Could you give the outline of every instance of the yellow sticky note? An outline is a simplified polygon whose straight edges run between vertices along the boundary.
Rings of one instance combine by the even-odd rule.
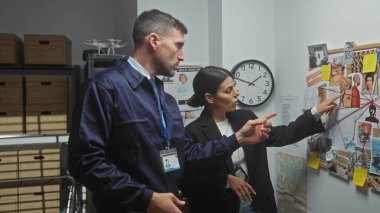
[[[318,153],[312,152],[311,151],[310,156],[308,163],[308,166],[314,169],[318,169],[320,161],[320,157],[319,157]]]
[[[371,54],[364,55],[363,62],[363,73],[371,73],[376,71],[377,59],[377,54],[375,53]]]
[[[355,167],[354,170],[353,180],[352,183],[361,187],[363,187],[364,184],[366,180],[368,172],[367,169],[362,168],[358,167]]]
[[[331,65],[322,65],[321,75],[321,79],[322,81],[326,81],[330,80],[331,72]]]

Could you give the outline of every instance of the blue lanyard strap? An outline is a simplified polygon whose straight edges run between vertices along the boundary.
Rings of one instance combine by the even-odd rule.
[[[154,91],[157,101],[157,103],[161,119],[164,135],[166,142],[167,147],[165,148],[170,148],[170,144],[168,131],[167,128],[166,123],[163,112],[161,102],[159,96],[157,85],[155,83],[154,78],[151,78],[149,81]]]

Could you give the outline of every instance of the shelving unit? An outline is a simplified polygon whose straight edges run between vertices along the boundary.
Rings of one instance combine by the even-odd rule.
[[[2,153],[4,158],[2,163],[7,165],[0,170],[0,206],[10,208],[10,210],[5,210],[0,208],[1,212],[37,211],[50,212],[57,212],[58,207],[60,213],[82,213],[85,209],[85,194],[82,194],[82,187],[69,175],[67,170],[68,146],[67,142],[69,137],[68,133],[50,133],[48,134],[30,134],[0,135],[0,159]],[[32,77],[38,80],[42,81],[39,76],[44,79],[51,80],[48,76],[61,76],[65,81],[64,85],[66,92],[65,98],[68,100],[63,100],[61,106],[64,107],[67,115],[64,119],[67,124],[67,129],[69,132],[71,119],[80,83],[80,71],[80,66],[43,65],[0,65],[0,76],[5,77],[9,75],[22,77],[22,96],[23,116],[25,120],[26,108],[26,82],[28,78]],[[11,159],[10,162],[4,162],[6,158]],[[9,174],[15,178],[8,177]],[[42,196],[42,201],[38,199]],[[16,160],[12,160],[14,156]],[[15,168],[13,173],[12,168]]]
[[[124,60],[128,59],[128,56],[127,55],[115,54],[116,55],[101,54],[89,53],[87,56],[87,62],[84,68],[84,79],[87,79],[92,76],[95,72],[95,68],[98,67],[109,67],[113,65],[116,59],[117,60]]]
[[[20,178],[19,174],[17,178],[9,179],[0,179],[0,191],[3,189],[16,189],[40,186],[43,191],[45,185],[52,186],[59,185],[59,204],[60,212],[72,213],[77,212],[96,212],[91,201],[91,194],[81,185],[74,180],[67,172],[67,150],[68,134],[31,135],[25,134],[19,135],[0,135],[0,152],[21,152],[33,150],[58,149],[61,151],[60,156],[61,166],[59,175],[44,177]],[[25,95],[26,81],[26,77],[41,75],[48,77],[50,75],[62,75],[67,77],[67,128],[69,131],[74,106],[79,88],[81,75],[79,66],[62,66],[40,65],[0,65],[0,76],[11,75],[22,76],[23,92]],[[125,60],[129,57],[125,55],[114,55],[96,54],[90,53],[87,58],[86,64],[84,67],[84,79],[87,79],[96,73],[96,68],[104,68],[111,67],[116,60]],[[22,204],[19,199],[20,194],[16,194],[17,200],[14,204],[18,209]],[[24,113],[25,110],[26,97],[24,96],[23,101]],[[17,157],[17,163],[19,163],[19,157]],[[42,202],[42,206],[46,205]]]
[[[47,78],[51,75],[61,75],[67,77],[67,102],[66,100],[67,105],[66,110],[67,108],[67,131],[70,128],[71,116],[72,115],[76,97],[80,82],[80,66],[61,66],[55,65],[57,66],[49,65],[0,65],[0,75],[3,76],[7,75],[18,76],[22,76],[23,78],[30,77],[38,75],[43,75]],[[25,84],[25,80],[23,80],[23,84]],[[25,108],[25,99],[24,101],[24,106]],[[23,88],[25,89],[25,85]],[[24,108],[24,112],[26,111]]]
[[[15,198],[14,205],[17,211],[23,208],[33,210],[34,206],[40,208],[39,204],[45,209],[44,212],[56,211],[55,207],[51,207],[50,210],[46,203],[59,203],[59,212],[74,213],[74,212],[81,213],[85,207],[83,200],[84,200],[80,184],[79,186],[67,172],[67,149],[68,135],[49,135],[45,136],[39,135],[14,135],[0,136],[0,153],[13,152],[17,152],[17,171],[18,173],[22,172],[20,166],[23,156],[18,153],[40,150],[50,150],[59,149],[60,174],[51,176],[26,178],[6,179],[0,180],[0,191],[4,194],[3,199],[7,198]],[[27,193],[31,190],[40,189],[49,190],[49,187],[59,191],[52,191],[42,192],[41,194],[35,193]],[[7,207],[12,206],[12,202],[8,204],[6,199],[5,201],[0,202],[0,206]],[[33,164],[39,163],[43,165],[43,158],[35,160],[32,163],[28,162],[26,163]],[[52,198],[53,193],[58,194]],[[42,200],[37,196],[43,196]],[[13,163],[3,163],[8,165]],[[40,170],[44,169],[42,165]],[[13,213],[13,210],[8,211]],[[49,161],[47,157],[45,160]],[[17,194],[11,194],[17,192]]]

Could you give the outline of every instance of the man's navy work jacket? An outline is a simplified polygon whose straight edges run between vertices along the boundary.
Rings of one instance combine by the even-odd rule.
[[[175,99],[163,91],[163,82],[156,77],[156,81],[172,148],[176,148],[181,169],[165,173],[159,151],[164,149],[166,144],[156,98],[148,79],[132,68],[127,61],[117,61],[114,67],[98,73],[83,85],[82,91],[77,101],[73,116],[69,140],[69,172],[77,181],[85,186],[92,192],[94,204],[100,212],[145,212],[154,192],[171,192],[178,196],[178,189],[186,162],[202,158],[216,156],[226,152],[228,156],[239,147],[235,135],[218,141],[211,141],[205,144],[197,143],[186,137],[182,117]]]

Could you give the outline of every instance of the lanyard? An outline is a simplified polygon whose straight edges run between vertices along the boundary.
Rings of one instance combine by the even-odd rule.
[[[152,86],[153,89],[157,100],[157,103],[161,119],[164,135],[166,142],[166,148],[169,149],[170,147],[170,143],[169,136],[167,128],[165,119],[164,117],[162,108],[159,96],[157,85],[155,83],[154,78],[151,78],[149,81]]]

